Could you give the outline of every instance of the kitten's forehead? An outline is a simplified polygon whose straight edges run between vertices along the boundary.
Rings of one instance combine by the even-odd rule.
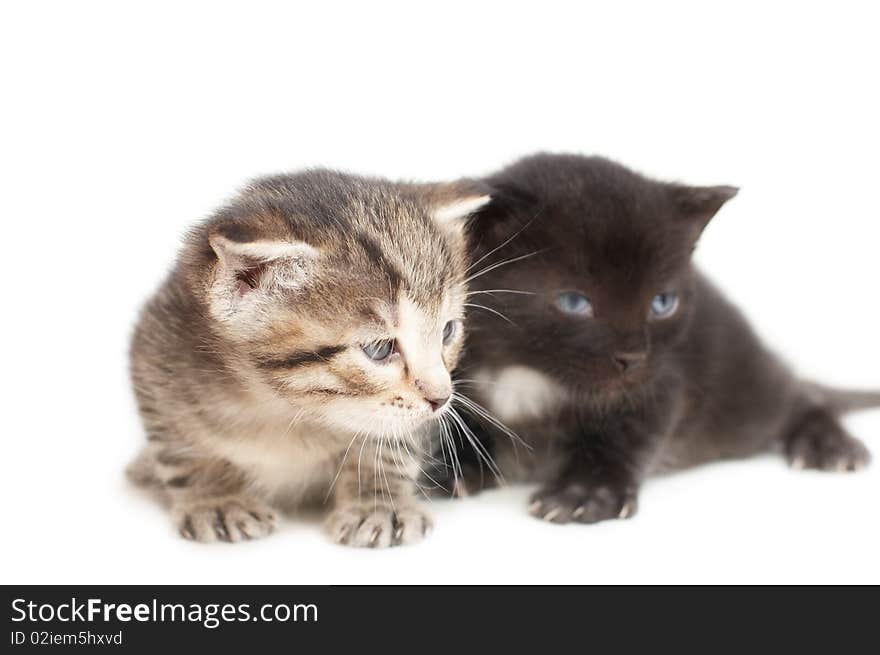
[[[651,179],[614,162],[598,157],[540,154],[520,160],[487,181],[499,191],[502,228],[506,223],[509,230],[496,230],[494,243],[501,243],[521,229],[527,237],[518,237],[519,249],[547,250],[545,261],[550,268],[564,267],[584,274],[594,269],[609,277],[668,276],[688,267],[694,246],[706,224],[725,202],[736,195],[738,189],[729,186],[693,187]]]
[[[258,180],[213,219],[213,228],[234,244],[251,243],[305,244],[313,255],[296,282],[276,297],[275,307],[280,314],[297,316],[296,323],[315,324],[348,331],[372,324],[392,325],[401,300],[406,296],[429,316],[438,317],[445,311],[444,306],[463,284],[467,257],[462,226],[438,221],[429,196],[405,185],[325,171],[313,171]],[[216,258],[207,243],[203,253],[208,266],[213,266]],[[295,262],[278,261],[278,267],[299,265]]]
[[[370,225],[356,233],[352,251],[352,264],[372,277],[376,286],[387,287],[394,296],[391,300],[397,301],[403,293],[420,305],[436,310],[443,301],[449,289],[462,282],[464,275],[464,262],[463,253],[457,251],[455,244],[430,221],[423,221],[414,216],[379,225]]]
[[[442,228],[430,215],[427,207],[388,188],[367,186],[357,189],[358,193],[343,199],[343,203],[335,207],[326,207],[325,211],[334,213],[335,220],[324,221],[322,239],[327,245],[326,250],[337,253],[349,281],[353,278],[365,282],[392,303],[398,302],[404,292],[418,304],[436,312],[450,288],[463,281],[466,255],[463,242],[456,241],[453,233]]]
[[[392,300],[377,298],[370,299],[363,304],[360,314],[373,327],[384,329],[393,334],[400,330],[414,330],[425,336],[435,332],[441,324],[450,319],[459,318],[463,311],[462,306],[464,294],[457,293],[455,289],[446,290],[437,298],[432,298],[428,304],[418,300],[420,295],[408,289],[404,289]]]

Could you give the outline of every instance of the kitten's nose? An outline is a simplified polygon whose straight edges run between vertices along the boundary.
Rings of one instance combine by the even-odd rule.
[[[447,380],[436,380],[430,381],[423,379],[415,379],[415,386],[421,393],[426,402],[430,405],[432,411],[436,411],[446,404],[451,395],[451,383],[446,375]]]
[[[426,371],[421,377],[415,379],[414,383],[421,395],[430,406],[432,411],[435,412],[444,406],[449,400],[452,394],[452,385],[450,377],[447,371],[443,368],[438,367],[433,370]]]
[[[448,401],[451,396],[448,395],[444,397],[431,398],[427,397],[425,399],[431,407],[432,411],[436,411],[445,405]]]
[[[615,364],[621,372],[626,373],[630,372],[640,367],[644,362],[647,356],[647,352],[617,352],[613,357]]]

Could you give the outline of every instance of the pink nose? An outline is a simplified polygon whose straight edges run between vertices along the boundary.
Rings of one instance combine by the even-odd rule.
[[[448,395],[444,397],[432,398],[426,397],[425,399],[431,407],[432,411],[436,411],[443,407],[448,401],[450,397]]]
[[[414,382],[416,387],[421,393],[426,402],[430,405],[432,411],[436,411],[443,407],[448,402],[451,395],[449,386],[442,384],[428,384],[422,379],[416,379]]]

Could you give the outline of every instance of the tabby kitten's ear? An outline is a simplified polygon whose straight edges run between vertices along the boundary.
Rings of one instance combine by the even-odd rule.
[[[432,207],[432,217],[440,224],[445,226],[462,224],[463,220],[471,216],[491,201],[491,196],[487,194],[482,195],[477,195],[467,196],[445,203]]]
[[[475,180],[461,180],[456,182],[420,185],[416,186],[426,198],[431,217],[441,226],[462,233],[467,220],[485,206],[492,200],[492,192],[488,186]]]
[[[696,187],[687,186],[671,185],[671,195],[679,218],[687,222],[695,242],[708,223],[726,202],[738,194],[739,188],[731,186]]]
[[[218,262],[212,289],[215,308],[227,314],[280,291],[299,287],[307,278],[310,267],[318,255],[318,251],[306,242],[273,240],[235,241],[220,233],[214,233],[209,236],[209,243],[217,257]]]

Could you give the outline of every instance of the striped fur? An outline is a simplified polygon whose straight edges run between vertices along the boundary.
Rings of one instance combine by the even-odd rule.
[[[135,393],[147,435],[147,445],[129,469],[133,481],[156,488],[168,502],[181,535],[200,541],[238,541],[266,535],[274,529],[278,510],[329,498],[333,508],[326,527],[336,542],[379,547],[412,541],[423,536],[431,522],[415,501],[415,478],[429,425],[441,414],[428,403],[451,393],[450,373],[459,358],[464,330],[444,345],[442,335],[445,323],[464,319],[466,254],[464,241],[465,217],[488,199],[481,188],[470,182],[429,185],[397,184],[324,170],[259,179],[189,233],[173,271],[142,312],[132,343],[131,370]],[[361,347],[385,339],[395,340],[395,354],[382,363],[371,360]]]

